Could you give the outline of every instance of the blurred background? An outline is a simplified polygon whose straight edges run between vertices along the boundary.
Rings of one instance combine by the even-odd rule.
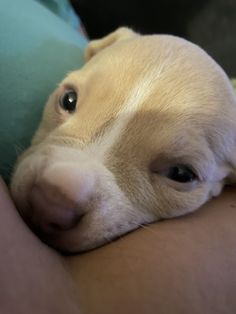
[[[199,45],[207,51],[216,61],[220,63],[229,76],[236,76],[236,0],[197,0],[193,1],[189,0],[121,0],[117,1],[107,0],[71,0],[72,5],[80,17],[90,38],[92,39],[101,37],[116,29],[117,27],[126,25],[143,34],[159,33],[172,34],[183,37]]]

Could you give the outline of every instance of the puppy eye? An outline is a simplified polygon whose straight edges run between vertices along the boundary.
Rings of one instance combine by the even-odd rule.
[[[73,113],[75,111],[77,103],[77,93],[72,89],[68,90],[67,89],[61,97],[59,102],[62,109],[70,113]]]
[[[183,165],[176,165],[174,166],[169,168],[166,176],[170,179],[174,181],[185,183],[192,182],[197,179],[197,175],[187,166]]]

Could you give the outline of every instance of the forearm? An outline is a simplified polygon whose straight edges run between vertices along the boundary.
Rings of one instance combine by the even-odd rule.
[[[160,222],[144,229],[136,231],[109,245],[97,250],[78,256],[67,258],[68,266],[80,290],[81,296],[81,305],[86,313],[109,313],[116,314],[143,313],[203,314],[236,314],[236,301],[235,297],[236,283],[236,191],[232,189],[224,192],[222,196],[208,203],[201,209],[195,213],[178,219]]]
[[[1,253],[0,264],[0,313],[21,314],[29,313],[40,314],[53,314],[51,313],[72,314],[79,314],[77,297],[70,276],[64,268],[63,261],[59,254],[50,249],[39,240],[26,226],[18,214],[1,180],[0,183],[0,249]]]

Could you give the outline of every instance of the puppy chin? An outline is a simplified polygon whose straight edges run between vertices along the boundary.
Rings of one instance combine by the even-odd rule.
[[[78,229],[78,235],[76,230],[73,232],[69,231],[52,235],[38,234],[38,235],[43,242],[58,251],[65,255],[71,255],[93,250],[105,245],[105,244],[110,243],[118,239],[128,233],[138,228],[140,226],[136,225],[126,231],[123,231],[119,233],[114,233],[113,235],[108,231],[106,235],[106,233],[92,234],[90,231],[90,234],[81,234]]]
[[[52,248],[53,248],[58,251],[64,255],[71,255],[81,253],[95,249],[100,247],[104,245],[107,241],[105,238],[101,239],[87,239],[87,241],[83,240],[84,241],[81,240],[77,237],[72,236],[68,234],[58,234],[53,236],[38,234],[38,235],[42,241],[43,242]],[[112,241],[113,239],[109,240]]]
[[[47,235],[43,234],[39,234],[39,236],[45,243],[59,251],[66,254],[73,254],[88,251],[102,246],[105,244],[112,242],[118,238],[140,227],[140,225],[154,221],[153,215],[149,214],[144,214],[140,212],[135,212],[128,208],[120,208],[112,209],[107,215],[103,213],[97,208],[92,211],[92,212],[85,214],[79,222],[77,226],[69,230],[60,231]]]

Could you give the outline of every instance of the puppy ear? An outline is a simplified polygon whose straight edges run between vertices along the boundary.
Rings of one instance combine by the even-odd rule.
[[[89,44],[85,51],[85,57],[86,61],[88,61],[95,55],[100,51],[113,44],[118,41],[125,40],[134,37],[138,36],[138,34],[126,27],[121,27],[117,29],[117,30],[102,38],[97,40],[92,40]]]

